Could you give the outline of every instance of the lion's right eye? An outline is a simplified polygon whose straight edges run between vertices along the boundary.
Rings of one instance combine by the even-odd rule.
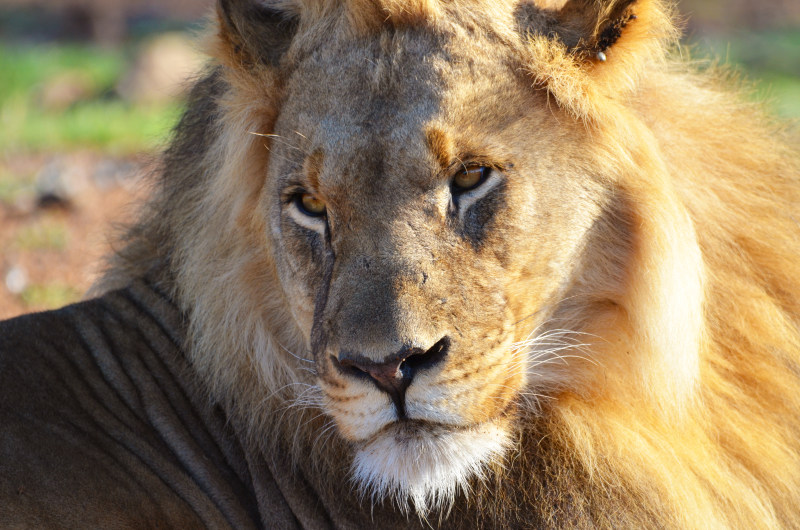
[[[453,178],[451,184],[454,191],[458,193],[462,193],[476,188],[482,184],[487,178],[491,171],[489,167],[476,164],[469,164],[457,172]]]
[[[294,202],[299,211],[310,217],[321,217],[325,215],[326,211],[326,205],[324,201],[309,193],[299,193],[295,195]]]

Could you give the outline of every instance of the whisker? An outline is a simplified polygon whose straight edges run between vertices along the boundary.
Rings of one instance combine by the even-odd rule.
[[[285,140],[283,136],[276,134],[264,133],[260,133],[252,131],[249,131],[248,134],[273,139],[286,146],[290,148],[304,153],[302,149],[296,146]]]
[[[314,360],[305,358],[297,355],[287,348],[282,344],[281,343],[276,341],[281,348],[290,355],[298,360],[310,363],[314,363]]]

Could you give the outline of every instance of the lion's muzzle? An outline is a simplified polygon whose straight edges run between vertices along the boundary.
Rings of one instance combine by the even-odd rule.
[[[354,352],[346,351],[341,351],[335,356],[331,356],[332,362],[342,374],[370,380],[379,389],[389,395],[395,405],[399,419],[406,419],[405,404],[405,394],[414,377],[419,371],[431,368],[438,364],[445,359],[450,343],[449,337],[443,337],[427,350],[417,347],[406,347],[388,356],[382,361],[376,361]]]

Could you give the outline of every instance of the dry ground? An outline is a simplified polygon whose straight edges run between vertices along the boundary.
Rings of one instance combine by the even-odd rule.
[[[23,313],[55,307],[80,299],[102,270],[103,258],[111,249],[112,242],[120,233],[121,225],[133,218],[136,203],[144,194],[143,163],[137,160],[111,161],[89,153],[74,153],[54,161],[38,156],[19,156],[2,162],[3,169],[18,174],[39,174],[48,167],[58,166],[60,170],[71,174],[72,183],[68,202],[50,201],[33,180],[0,201],[0,320]]]

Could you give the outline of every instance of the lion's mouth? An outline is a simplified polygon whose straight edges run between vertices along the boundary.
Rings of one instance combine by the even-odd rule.
[[[353,476],[362,493],[377,498],[394,498],[400,506],[408,507],[412,503],[420,513],[433,506],[444,506],[453,501],[457,493],[469,490],[469,481],[483,477],[488,463],[501,459],[511,442],[506,418],[496,417],[492,420],[472,425],[450,425],[421,420],[402,420],[388,423],[366,440],[358,443],[353,465]]]
[[[454,411],[437,407],[432,401],[418,400],[412,401],[407,414],[402,416],[398,414],[392,403],[377,403],[366,398],[373,396],[367,395],[360,399],[345,402],[346,408],[333,399],[327,405],[327,412],[337,423],[339,434],[355,448],[365,447],[378,440],[390,440],[399,445],[416,443],[420,440],[433,440],[457,433],[466,432],[480,432],[488,425],[510,425],[519,412],[521,403],[518,395],[505,400],[501,408],[492,411],[491,415],[473,415],[464,410]]]
[[[417,436],[433,436],[442,435],[454,432],[480,430],[484,425],[501,423],[506,424],[516,416],[521,406],[519,394],[506,402],[502,408],[494,412],[492,416],[476,421],[469,422],[447,421],[436,418],[437,414],[427,407],[423,407],[428,411],[429,417],[415,417],[413,413],[409,416],[401,417],[384,425],[371,436],[364,440],[365,444],[375,437],[387,434],[394,435],[400,443],[407,438],[413,438]],[[412,410],[419,408],[413,407]]]
[[[383,437],[392,437],[398,444],[411,443],[423,436],[434,437],[469,429],[473,427],[472,425],[462,425],[448,424],[421,419],[412,419],[404,418],[385,425],[367,439],[361,442],[364,445],[368,445],[378,438]]]
[[[412,443],[421,437],[430,437],[434,438],[460,432],[470,431],[474,432],[479,431],[486,425],[499,423],[504,423],[516,407],[516,403],[512,400],[500,413],[493,417],[480,422],[461,424],[441,422],[425,419],[413,419],[405,417],[384,425],[373,434],[365,439],[356,442],[361,445],[368,445],[378,438],[383,437],[392,437],[398,444]]]

